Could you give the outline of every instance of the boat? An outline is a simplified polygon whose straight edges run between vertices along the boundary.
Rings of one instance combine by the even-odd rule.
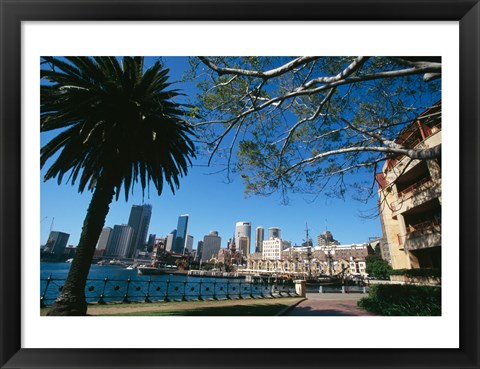
[[[137,269],[138,274],[141,275],[162,275],[167,273],[168,272],[172,273],[171,272],[171,271],[172,270],[163,268],[151,266],[138,266]]]
[[[342,284],[343,280],[341,277],[336,276],[320,275],[322,276],[307,278],[306,280],[306,284],[309,285],[337,285]]]

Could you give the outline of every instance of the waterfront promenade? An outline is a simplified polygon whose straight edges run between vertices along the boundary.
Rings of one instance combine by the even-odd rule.
[[[285,312],[284,316],[372,316],[374,315],[357,306],[357,301],[367,295],[358,293],[343,294],[341,293],[326,293],[322,294],[316,293],[307,293],[306,299]]]
[[[90,305],[88,311],[89,315],[205,315],[214,315],[266,316],[270,315],[281,316],[372,316],[374,315],[357,306],[357,301],[367,295],[356,293],[347,294],[333,293],[318,294],[309,292],[305,298],[253,299],[237,300],[181,302],[145,304],[144,303],[132,304]]]

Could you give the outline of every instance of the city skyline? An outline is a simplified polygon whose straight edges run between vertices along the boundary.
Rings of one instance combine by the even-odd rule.
[[[283,239],[288,241],[295,245],[300,246],[305,240],[305,227],[308,226],[309,228],[310,237],[316,238],[324,233],[326,229],[332,230],[334,234],[342,233],[340,229],[335,229],[327,227],[323,228],[319,227],[311,228],[308,224],[304,224],[304,228],[300,230],[292,230],[287,227],[272,227],[268,225],[258,224],[248,221],[234,221],[230,226],[223,227],[223,231],[215,231],[222,239],[221,248],[227,248],[229,239],[234,235],[239,224],[248,223],[250,227],[267,229],[268,233],[266,240],[271,236],[271,231],[276,230],[275,234],[281,234]],[[168,226],[165,226],[160,229],[156,225],[148,227],[148,234],[156,234],[156,238],[166,238],[171,231],[167,231]],[[196,246],[199,241],[203,240],[204,236],[212,231],[199,232],[195,231],[195,235],[189,230],[192,225],[189,221],[187,235],[193,236],[193,249],[197,248]],[[345,241],[342,240],[342,244],[362,243],[367,241],[369,237],[380,236],[382,234],[370,234],[363,238]],[[145,206],[149,206],[149,216],[153,216],[156,210],[149,204],[131,204],[130,218],[133,210]],[[256,246],[256,234],[250,236],[250,252],[255,252]],[[111,223],[107,221],[104,226],[104,228],[119,226],[124,226],[129,224],[125,222]],[[302,239],[291,239],[283,236],[283,232],[289,235],[295,234],[299,235]],[[77,246],[75,242],[72,242],[72,239],[75,234],[65,231],[71,235],[69,245]],[[179,219],[186,215],[179,215],[177,216],[172,216],[172,219],[177,219],[177,228]],[[209,229],[218,228],[213,223]],[[199,227],[195,227],[195,222],[193,222],[193,229],[199,229]],[[51,231],[58,231],[55,227]],[[191,216],[187,215],[189,220]],[[230,228],[231,232],[227,229]]]

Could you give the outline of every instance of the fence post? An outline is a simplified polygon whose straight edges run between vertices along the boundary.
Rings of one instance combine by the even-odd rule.
[[[130,276],[127,280],[127,287],[126,292],[124,296],[123,303],[128,303],[130,302],[128,298],[129,297],[128,294],[131,281],[131,280]]]
[[[149,291],[150,291],[150,286],[152,281],[151,278],[151,276],[148,281],[147,290],[147,292],[145,296],[145,302],[147,303],[151,303]]]
[[[203,279],[201,277],[200,280],[199,285],[198,300],[202,301],[203,299],[201,292],[202,284]]]
[[[229,299],[230,299],[229,292],[229,288],[230,280],[227,279],[226,292],[226,298]]]
[[[168,297],[168,294],[170,281],[171,280],[167,279],[166,284],[166,289],[164,301],[167,302],[169,302],[170,301]]]
[[[51,273],[47,279],[46,285],[43,293],[41,298],[40,305],[41,308],[45,307],[44,301],[45,299],[47,290],[52,278],[52,274]]]
[[[107,275],[104,279],[104,283],[103,288],[98,301],[98,304],[106,304],[104,300],[104,296],[106,285],[108,281],[108,277]]]
[[[214,279],[213,284],[213,299],[216,300],[217,300],[216,293],[216,279]]]
[[[183,292],[182,301],[187,301],[186,294],[186,286],[187,282],[185,279],[183,282],[184,286],[183,287]]]

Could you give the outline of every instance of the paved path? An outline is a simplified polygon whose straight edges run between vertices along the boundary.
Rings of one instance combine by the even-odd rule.
[[[294,307],[285,314],[287,316],[372,316],[374,315],[357,306],[357,301],[368,295],[357,293],[348,294],[332,293],[326,293],[322,294],[316,293],[307,293],[307,299],[303,301]]]

